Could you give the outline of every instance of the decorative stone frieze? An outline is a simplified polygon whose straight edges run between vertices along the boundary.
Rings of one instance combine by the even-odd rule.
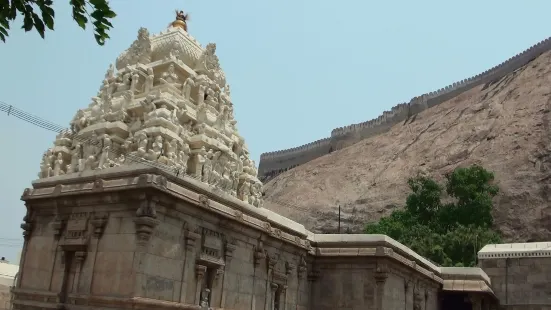
[[[216,231],[205,228],[202,228],[202,241],[201,252],[198,260],[208,264],[213,264],[219,266],[224,266],[225,264],[223,257],[224,243],[224,235]]]
[[[98,179],[94,181],[92,190],[96,192],[99,192],[104,190],[104,180],[100,179]]]
[[[231,242],[226,242],[225,247],[225,259],[226,263],[229,263],[233,257],[234,254],[233,254],[237,247],[238,246],[234,243],[237,242],[234,240],[229,241]]]
[[[90,214],[87,212],[78,212],[76,213],[71,213],[68,218],[67,223],[65,226],[65,232],[63,236],[59,242],[59,246],[65,251],[86,251],[89,243],[90,237],[90,233],[88,227]]]
[[[195,269],[197,278],[198,279],[202,280],[206,274],[207,270],[207,267],[203,265],[196,265]]]
[[[297,272],[297,274],[299,278],[303,278],[307,271],[307,265],[306,260],[304,255],[300,255],[298,267]]]
[[[260,265],[261,261],[265,259],[266,257],[266,251],[265,251],[263,242],[260,238],[258,241],[258,245],[256,247],[255,245],[254,256],[254,261],[255,267],[258,267]]]
[[[190,224],[186,223],[185,234],[186,243],[186,247],[187,251],[192,251],[195,247],[197,239],[198,241],[201,237],[197,227],[193,224],[189,223]]]
[[[108,214],[106,213],[95,213],[92,218],[91,223],[94,229],[94,230],[93,234],[95,238],[100,238],[102,235],[108,220]]]
[[[154,217],[144,216],[139,216],[134,219],[135,224],[136,228],[137,241],[138,245],[144,245],[148,243],[152,235],[155,228],[159,225],[160,221]]]
[[[199,195],[199,201],[200,205],[206,208],[208,208],[210,207],[209,198],[205,195]]]
[[[28,239],[31,235],[32,230],[33,226],[31,222],[30,213],[29,209],[27,207],[27,211],[24,217],[23,218],[23,222],[20,226],[20,227],[23,231],[23,235],[24,239]]]
[[[279,255],[276,253],[272,254],[268,254],[267,256],[268,266],[269,269],[274,269],[276,265],[279,260]]]
[[[62,217],[58,214],[54,217],[54,220],[49,224],[53,231],[54,235],[55,238],[58,239],[60,238],[63,232],[64,226],[64,221]]]
[[[285,271],[286,275],[291,275],[293,271],[294,271],[296,267],[293,263],[286,261],[285,264]]]

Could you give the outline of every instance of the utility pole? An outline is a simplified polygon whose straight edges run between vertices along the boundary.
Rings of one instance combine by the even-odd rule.
[[[338,234],[342,233],[341,232],[341,208],[339,204],[338,206]]]

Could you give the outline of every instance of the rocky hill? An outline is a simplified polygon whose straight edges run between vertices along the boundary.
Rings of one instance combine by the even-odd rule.
[[[265,185],[265,207],[297,221],[316,232],[335,232],[338,220],[338,205],[341,205],[341,219],[342,231],[358,232],[367,222],[374,221],[401,206],[409,192],[406,184],[407,178],[419,172],[426,173],[441,181],[443,175],[460,165],[464,166],[476,163],[494,172],[501,192],[495,200],[495,223],[508,241],[534,241],[551,240],[551,52],[546,52],[523,67],[498,80],[474,88],[437,106],[424,111],[402,123],[396,125],[387,132],[364,140],[354,145],[319,158],[281,174]]]

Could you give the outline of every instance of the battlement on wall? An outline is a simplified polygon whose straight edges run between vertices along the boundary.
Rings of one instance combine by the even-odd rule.
[[[278,151],[263,153],[260,157],[261,160],[266,160],[275,159],[291,155],[294,155],[302,152],[319,148],[328,144],[331,138],[324,138],[319,140],[300,146],[288,149]]]
[[[261,154],[258,173],[261,178],[271,171],[283,171],[291,167],[306,163],[305,159],[309,161],[326,154],[331,150],[337,150],[349,146],[362,140],[388,131],[391,127],[429,108],[451,99],[456,96],[477,86],[500,78],[522,67],[543,53],[551,50],[551,38],[547,38],[524,51],[512,57],[500,64],[475,76],[459,81],[437,90],[413,98],[407,103],[399,103],[389,111],[385,111],[377,118],[357,124],[353,124],[332,130],[329,138],[323,139],[294,148]],[[299,161],[289,159],[291,158],[303,158]],[[304,151],[309,156],[302,156]],[[318,157],[311,158],[314,153]]]

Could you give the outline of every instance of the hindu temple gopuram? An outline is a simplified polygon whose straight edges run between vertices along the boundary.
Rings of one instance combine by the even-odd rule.
[[[446,268],[437,266],[399,243],[383,235],[314,234],[299,224],[263,208],[260,182],[243,137],[238,134],[230,90],[212,42],[203,47],[187,32],[187,15],[178,11],[176,20],[164,31],[153,36],[145,28],[139,29],[137,38],[108,70],[98,93],[87,107],[77,111],[69,130],[59,134],[52,147],[45,152],[40,167],[39,177],[22,195],[27,211],[22,227],[25,240],[16,284],[12,291],[14,310],[49,309],[230,309],[237,310],[466,309],[497,309],[502,290],[494,291],[490,278],[481,268]],[[488,266],[504,267],[493,258],[505,258],[505,252],[490,249],[480,259],[488,261]]]

